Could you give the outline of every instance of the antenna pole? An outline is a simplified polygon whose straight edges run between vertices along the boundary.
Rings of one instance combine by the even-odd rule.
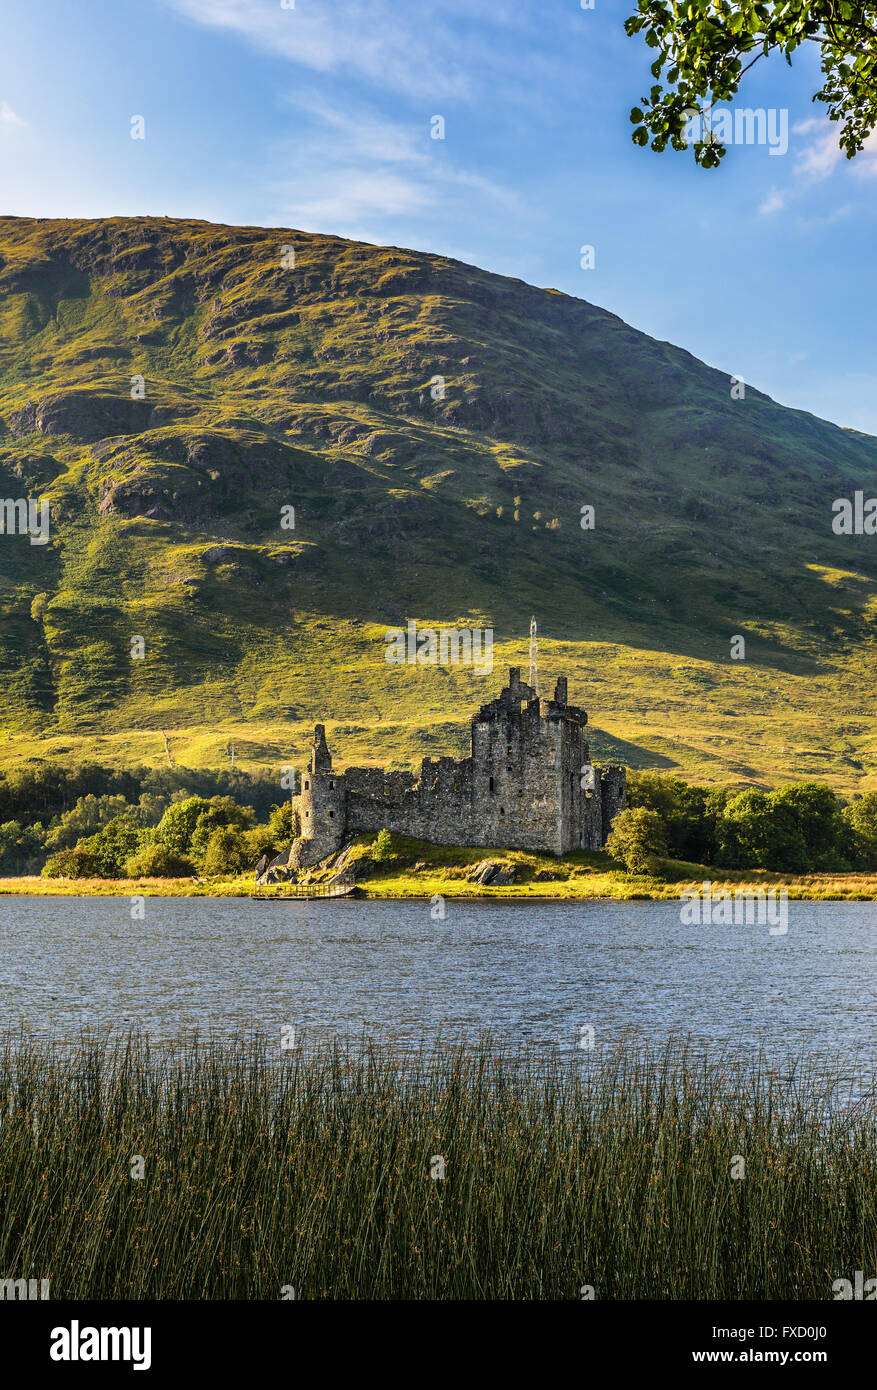
[[[537,625],[535,616],[532,616],[530,624],[529,672],[528,683],[538,696],[539,692],[538,667]]]

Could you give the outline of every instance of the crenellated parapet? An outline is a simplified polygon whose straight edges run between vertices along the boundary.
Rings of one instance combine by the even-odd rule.
[[[302,832],[292,847],[291,861],[300,866],[321,861],[356,834],[374,833],[382,829],[439,844],[524,849],[560,855],[579,848],[601,849],[614,817],[626,803],[626,771],[622,766],[593,767],[584,733],[588,717],[583,709],[568,704],[567,678],[558,678],[553,698],[543,698],[520,678],[520,668],[512,667],[507,686],[472,717],[470,757],[424,758],[418,776],[410,772],[353,766],[341,774],[334,772],[323,725],[316,725],[313,746],[297,804]]]

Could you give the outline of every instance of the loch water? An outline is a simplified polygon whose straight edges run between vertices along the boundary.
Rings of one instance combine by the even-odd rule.
[[[675,902],[446,902],[443,921],[427,901],[295,901],[266,903],[243,899],[146,898],[143,920],[134,919],[128,897],[2,897],[0,901],[0,1028],[48,1039],[72,1039],[84,1029],[141,1030],[166,1041],[187,1033],[274,1032],[291,1025],[312,1036],[374,1036],[412,1044],[444,1035],[493,1035],[514,1043],[575,1050],[589,1027],[602,1045],[631,1034],[659,1047],[672,1035],[744,1057],[763,1051],[869,1058],[877,1033],[877,906],[869,903],[788,903],[788,932],[774,935],[763,925],[684,925]]]

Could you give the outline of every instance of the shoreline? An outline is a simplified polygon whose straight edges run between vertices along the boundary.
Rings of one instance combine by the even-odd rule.
[[[553,890],[542,882],[509,884],[495,887],[435,874],[396,874],[357,883],[353,901],[431,901],[438,897],[459,901],[543,902],[660,901],[678,902],[685,890],[700,889],[705,881],[710,881],[713,895],[723,892],[786,892],[790,901],[877,901],[877,874],[817,874],[789,877],[764,871],[728,874],[708,880],[708,869],[704,869],[704,878],[687,877],[666,881],[628,877],[620,873],[592,873],[557,883]],[[252,899],[258,890],[251,880],[223,879],[195,882],[190,879],[48,879],[37,876],[0,877],[0,897],[139,897]],[[258,889],[260,901],[346,901],[350,899],[290,898],[283,884]]]

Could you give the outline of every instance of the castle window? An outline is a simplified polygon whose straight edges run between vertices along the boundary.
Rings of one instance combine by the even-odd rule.
[[[509,745],[507,747],[507,756],[511,758],[513,752],[512,747],[513,746]]]
[[[329,814],[329,818],[333,818],[334,816],[334,811],[330,810],[328,814]]]
[[[306,790],[309,789],[309,782],[306,780],[304,783],[304,787]]]
[[[329,790],[334,790],[334,785],[335,787],[334,781],[330,781],[329,786]]]
[[[494,791],[494,778],[491,776],[489,779],[489,790],[492,794]]]
[[[308,809],[305,813],[306,818],[310,816],[310,812]]]
[[[499,813],[500,815],[504,815],[505,813],[504,808],[500,807]]]

